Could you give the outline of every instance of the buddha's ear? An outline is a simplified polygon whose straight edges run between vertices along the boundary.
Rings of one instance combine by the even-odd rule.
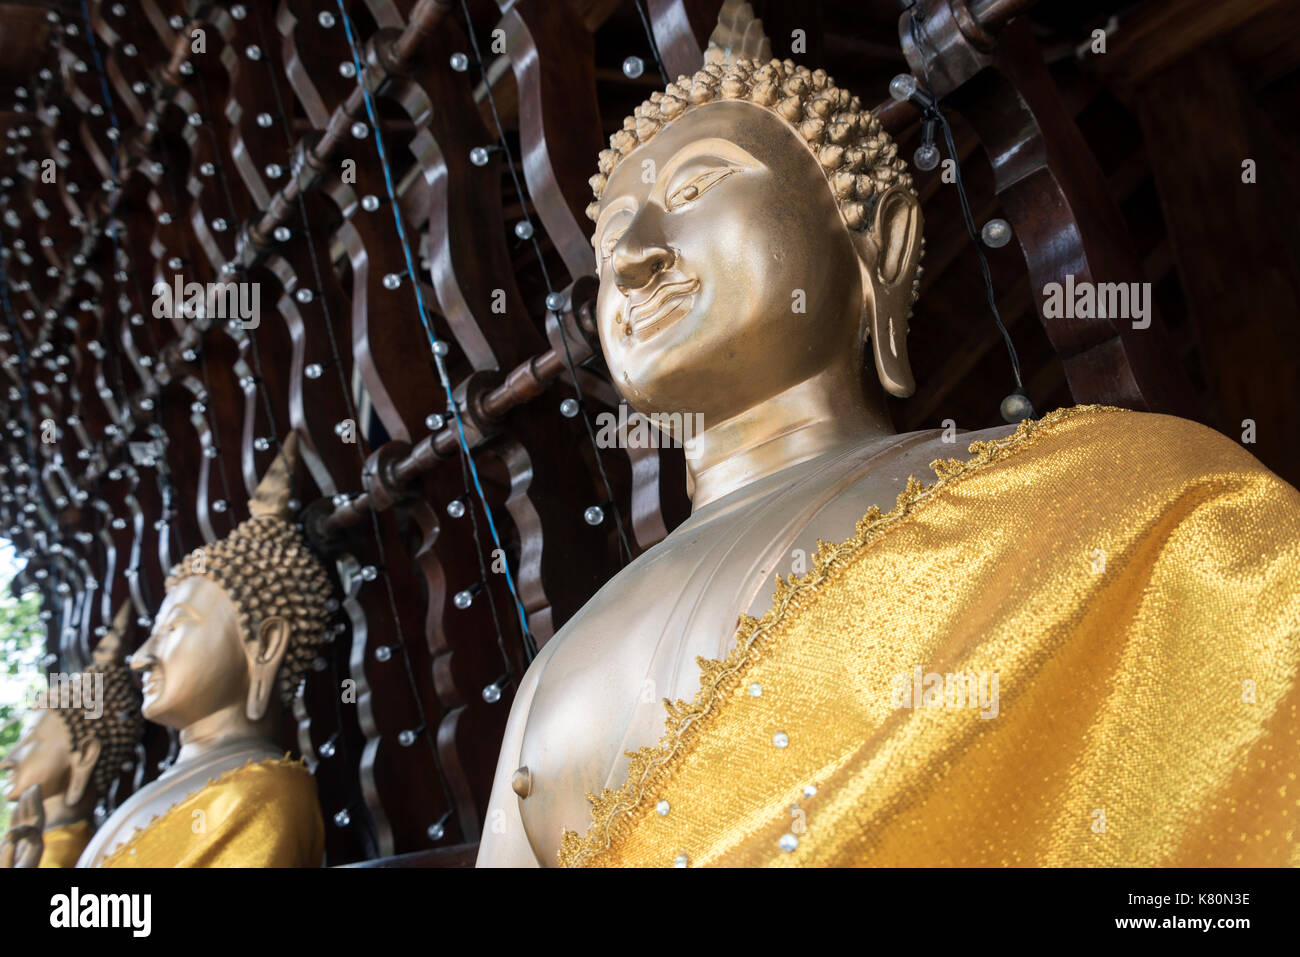
[[[246,642],[245,651],[249,659],[251,677],[246,705],[246,716],[251,721],[259,721],[266,716],[277,685],[276,678],[290,644],[291,628],[288,621],[281,616],[274,615],[261,620],[255,638]]]
[[[80,748],[74,750],[71,755],[70,780],[64,796],[64,803],[69,807],[74,807],[80,803],[86,794],[89,787],[94,769],[102,751],[102,742],[96,737],[92,735],[85,738]]]
[[[883,193],[876,202],[867,229],[852,232],[861,267],[868,336],[877,373],[882,385],[892,396],[906,397],[913,393],[915,385],[907,350],[907,324],[913,284],[922,248],[922,214],[916,197],[910,189],[895,185]]]

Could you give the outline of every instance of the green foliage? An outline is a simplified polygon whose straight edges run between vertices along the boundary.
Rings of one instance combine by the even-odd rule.
[[[12,597],[9,586],[15,568],[12,562],[13,554],[7,545],[0,545],[0,760],[9,751],[20,735],[27,689],[38,682],[40,675],[39,663],[44,651],[45,628],[39,618],[40,600],[37,594],[26,595],[18,599]],[[11,807],[7,801],[0,800],[0,834],[7,828]]]

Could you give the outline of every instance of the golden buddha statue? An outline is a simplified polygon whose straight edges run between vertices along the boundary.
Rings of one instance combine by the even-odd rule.
[[[906,330],[922,248],[921,215],[909,177],[879,122],[822,72],[771,59],[745,4],[727,3],[734,29],[711,42],[704,69],[651,96],[612,138],[593,180],[599,336],[616,387],[640,413],[703,413],[705,429],[688,464],[691,518],[614,577],[543,648],[520,683],[505,732],[479,854],[479,866],[930,865],[1160,865],[1300,863],[1294,773],[1300,759],[1294,720],[1300,695],[1300,496],[1229,439],[1187,420],[1086,406],[964,436],[965,456],[943,431],[894,434],[880,392],[911,393]],[[864,348],[875,371],[863,386]]]
[[[95,647],[91,666],[67,682],[69,693],[46,692],[35,711],[29,728],[0,766],[11,772],[8,800],[20,802],[0,852],[0,866],[74,867],[94,831],[93,812],[98,801],[105,797],[123,765],[132,758],[143,729],[139,694],[123,661],[124,640],[130,623],[131,604],[124,602],[111,627]]]
[[[131,667],[143,680],[143,716],[179,731],[180,748],[174,763],[155,780],[131,796],[105,821],[80,858],[81,867],[130,867],[321,866],[323,858],[323,827],[313,776],[300,762],[289,760],[273,740],[277,698],[287,707],[323,641],[331,583],[287,511],[296,456],[296,437],[291,433],[250,503],[251,517],[219,542],[194,550],[172,570],[151,636],[131,657]]]

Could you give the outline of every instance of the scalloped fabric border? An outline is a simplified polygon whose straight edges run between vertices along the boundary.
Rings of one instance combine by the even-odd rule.
[[[1023,420],[1014,433],[1001,439],[970,444],[970,459],[936,460],[929,464],[937,479],[927,485],[911,475],[893,508],[885,514],[874,505],[857,524],[854,535],[838,545],[819,540],[812,568],[802,576],[776,577],[772,606],[760,620],[743,614],[738,621],[735,647],[724,661],[696,658],[701,671],[700,688],[693,702],[663,700],[668,717],[658,745],[624,753],[630,758],[627,780],[618,790],[606,789],[599,795],[586,795],[592,806],[592,822],[585,836],[564,830],[557,862],[563,867],[582,867],[610,849],[646,809],[647,796],[686,759],[692,739],[706,728],[707,722],[737,683],[747,667],[767,648],[777,628],[788,616],[821,588],[828,578],[861,550],[876,543],[894,524],[915,513],[937,494],[979,470],[1002,461],[1062,423],[1082,416],[1128,411],[1111,406],[1084,405],[1056,410],[1038,420]]]

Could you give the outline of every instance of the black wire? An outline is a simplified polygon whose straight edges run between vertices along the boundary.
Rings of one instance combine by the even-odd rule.
[[[633,0],[638,12],[657,66],[665,86],[670,84],[671,80],[663,63],[657,43],[642,0]]]
[[[917,19],[912,4],[905,7],[909,14],[909,26],[915,46],[921,54],[922,74],[921,79],[927,94],[934,105],[930,111],[943,130],[945,142],[953,165],[960,206],[965,226],[976,252],[985,288],[987,302],[997,327],[1002,336],[1009,354],[1017,387],[1022,392],[1024,388],[1017,351],[998,309],[989,266],[976,226],[961,172],[960,161],[949,122],[939,106],[931,85],[925,51],[928,47],[922,27]]]
[[[632,550],[625,531],[623,519],[602,462],[599,449],[586,407],[582,391],[568,345],[567,338],[562,328],[560,338],[564,347],[566,361],[600,478],[613,513],[620,545],[620,554],[626,564],[632,561]],[[526,220],[532,221],[525,192],[516,172],[514,158],[508,144],[492,90],[491,80],[485,67],[466,0],[460,0],[466,24],[466,31],[480,72],[497,129],[500,148],[505,152],[508,168]],[[545,264],[540,244],[535,233],[530,237],[541,270],[548,297],[555,291]]]

